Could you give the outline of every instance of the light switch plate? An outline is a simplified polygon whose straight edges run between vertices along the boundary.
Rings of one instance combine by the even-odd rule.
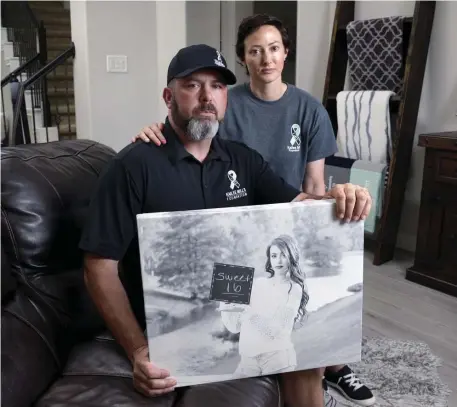
[[[127,56],[123,55],[107,55],[106,59],[107,65],[107,72],[123,73],[127,72]]]

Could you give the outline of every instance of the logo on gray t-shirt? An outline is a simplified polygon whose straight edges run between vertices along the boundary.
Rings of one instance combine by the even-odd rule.
[[[300,151],[301,142],[300,133],[301,132],[299,124],[293,124],[291,127],[291,133],[290,144],[287,149],[291,152],[296,152]]]
[[[328,157],[338,151],[332,126],[327,112],[321,103],[306,92],[290,84],[281,99],[274,101],[264,101],[253,95],[248,84],[240,84],[230,89],[226,114],[219,130],[221,137],[230,140],[242,142],[262,155],[276,173],[285,179],[288,183],[296,188],[301,189],[305,175],[306,165],[310,162]]]

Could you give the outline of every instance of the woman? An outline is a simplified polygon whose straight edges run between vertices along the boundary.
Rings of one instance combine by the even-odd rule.
[[[257,278],[254,282],[249,305],[245,306],[234,304],[221,304],[220,308],[222,321],[229,331],[233,333],[240,333],[239,350],[241,361],[235,372],[236,377],[250,377],[260,375],[274,374],[294,370],[297,365],[296,354],[291,338],[292,331],[297,324],[301,324],[306,314],[306,305],[309,299],[304,280],[304,275],[300,267],[298,245],[290,236],[282,235],[273,240],[266,250],[267,259],[265,269],[269,276]]]
[[[333,129],[327,112],[321,103],[304,90],[283,82],[282,74],[291,46],[287,31],[280,20],[274,17],[265,15],[255,15],[244,19],[239,26],[237,37],[236,50],[240,63],[244,65],[249,76],[249,83],[239,84],[229,90],[227,111],[219,128],[219,135],[223,138],[242,142],[260,153],[276,173],[283,177],[287,182],[309,194],[321,195],[325,194],[324,168],[325,158],[334,154],[337,150]],[[371,392],[346,365],[326,367],[325,376],[330,384],[338,388],[346,398],[362,406],[371,406],[376,401]],[[154,124],[143,129],[132,141],[139,138],[146,142],[152,141],[158,145],[167,143],[161,132],[164,124]]]

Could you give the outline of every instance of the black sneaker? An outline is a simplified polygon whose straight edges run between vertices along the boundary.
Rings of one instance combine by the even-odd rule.
[[[342,395],[355,404],[366,407],[367,406],[372,406],[376,400],[369,388],[361,382],[353,371],[346,364],[341,370],[335,373],[326,369],[325,374],[325,379],[330,386],[340,391]]]

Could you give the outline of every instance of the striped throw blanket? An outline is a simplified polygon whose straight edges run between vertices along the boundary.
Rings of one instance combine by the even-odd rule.
[[[391,118],[389,108],[389,100],[394,93],[390,91],[343,91],[338,93],[337,97],[338,147],[339,153],[336,155],[339,156],[381,164],[390,162],[392,150]]]

